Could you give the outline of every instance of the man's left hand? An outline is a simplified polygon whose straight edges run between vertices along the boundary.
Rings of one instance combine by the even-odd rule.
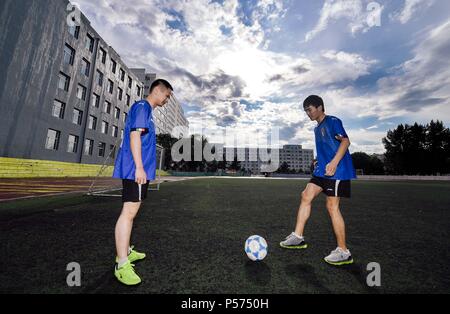
[[[326,165],[326,171],[325,176],[329,176],[330,177],[334,176],[335,173],[337,168],[337,163],[333,161],[332,161]]]

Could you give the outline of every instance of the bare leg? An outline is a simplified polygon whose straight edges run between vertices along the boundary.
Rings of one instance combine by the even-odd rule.
[[[303,236],[305,225],[310,216],[311,208],[311,204],[313,200],[322,190],[322,188],[310,182],[302,193],[302,197],[300,206],[298,212],[297,221],[296,225],[295,232],[298,236]]]
[[[340,197],[327,197],[326,201],[326,205],[327,209],[332,221],[333,228],[337,242],[338,247],[342,248],[343,250],[347,250],[346,243],[345,227],[345,223],[340,211],[339,207]]]
[[[125,202],[121,214],[117,221],[115,228],[115,239],[117,255],[120,261],[128,256],[128,251],[130,244],[130,240],[133,223],[134,219],[136,216],[140,207],[141,203],[139,202],[134,203],[130,202]]]

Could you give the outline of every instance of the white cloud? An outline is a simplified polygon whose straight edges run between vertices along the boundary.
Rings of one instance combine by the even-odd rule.
[[[88,16],[94,27],[108,43],[115,48],[130,67],[144,67],[171,81],[175,88],[177,96],[182,102],[191,106],[187,117],[192,125],[210,132],[224,130],[225,125],[232,125],[239,134],[257,139],[263,138],[266,130],[271,127],[279,127],[283,134],[282,143],[298,143],[307,148],[314,148],[313,124],[304,114],[300,102],[306,94],[315,93],[323,96],[329,113],[334,113],[344,121],[352,119],[404,117],[408,119],[436,116],[436,111],[442,111],[438,116],[450,122],[450,65],[448,60],[450,37],[450,22],[442,25],[427,34],[413,50],[414,57],[395,68],[394,73],[378,81],[377,90],[363,93],[354,87],[350,87],[355,80],[369,74],[378,61],[355,52],[327,50],[310,55],[299,53],[295,55],[268,50],[268,33],[279,27],[278,22],[287,12],[281,0],[259,0],[258,6],[253,12],[251,25],[245,25],[237,14],[238,0],[225,1],[223,5],[205,0],[187,2],[172,0],[162,1],[132,0],[126,3],[116,0],[91,2],[87,0],[79,0],[82,9]],[[359,0],[335,1],[327,0],[322,10],[320,20],[308,38],[313,38],[339,19],[349,20],[349,31],[354,33],[367,31],[365,8]],[[385,133],[377,121],[378,129],[370,127],[364,130],[350,129],[353,149],[364,149],[368,152],[382,152],[381,138]],[[260,103],[260,107],[250,110],[245,108],[240,99]],[[184,25],[186,31],[168,27],[166,22],[176,20]],[[168,11],[167,7],[181,15],[176,17]],[[227,27],[228,33],[222,33],[222,26]]]
[[[429,7],[433,4],[434,0],[405,0],[404,6],[403,7],[401,11],[390,15],[391,20],[399,21],[402,24],[406,24],[414,15],[420,13],[418,12],[423,12],[423,10]]]
[[[348,29],[353,35],[359,32],[366,32],[374,25],[368,21],[369,13],[368,8],[364,6],[362,0],[326,0],[321,10],[319,19],[314,29],[307,33],[304,40],[307,42],[313,39],[320,33],[324,31],[333,23],[339,20],[343,19],[348,21]],[[381,5],[376,14],[381,15],[383,8]]]
[[[378,89],[374,92],[361,93],[352,87],[330,90],[324,94],[331,103],[341,112],[355,115],[360,118],[374,116],[383,119],[398,117],[409,117],[417,113],[430,116],[430,108],[440,108],[439,113],[448,118],[450,111],[450,58],[450,20],[424,35],[424,38],[417,39],[418,45],[413,49],[414,57],[395,67],[395,72],[388,76],[381,78],[377,84]],[[436,116],[436,112],[432,113]]]
[[[384,152],[384,146],[382,143],[382,138],[386,136],[386,132],[378,132],[361,129],[357,130],[350,129],[346,130],[351,142],[351,145],[349,149],[351,153],[358,152],[364,152],[368,154],[380,153]]]

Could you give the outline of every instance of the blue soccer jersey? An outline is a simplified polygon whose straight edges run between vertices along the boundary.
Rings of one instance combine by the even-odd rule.
[[[147,180],[154,180],[156,175],[156,138],[155,129],[152,116],[152,107],[145,99],[134,103],[129,112],[125,123],[124,136],[115,164],[113,175],[114,178],[117,178],[135,180],[135,176],[136,166],[133,157],[130,145],[130,136],[132,131],[138,129],[142,129],[141,138],[141,151],[143,166],[147,176]]]
[[[335,138],[338,136],[348,138],[342,123],[340,119],[332,116],[326,116],[324,120],[314,129],[317,154],[317,164],[313,174],[315,176],[329,179],[340,180],[350,180],[356,178],[356,173],[353,165],[352,158],[348,150],[338,165],[334,176],[325,176],[326,170],[326,165],[335,157],[341,142]]]

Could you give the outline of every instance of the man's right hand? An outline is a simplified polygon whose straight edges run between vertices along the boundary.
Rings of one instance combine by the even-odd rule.
[[[146,173],[143,167],[138,167],[140,168],[136,168],[135,177],[135,182],[138,184],[146,184],[147,182],[147,178]]]

